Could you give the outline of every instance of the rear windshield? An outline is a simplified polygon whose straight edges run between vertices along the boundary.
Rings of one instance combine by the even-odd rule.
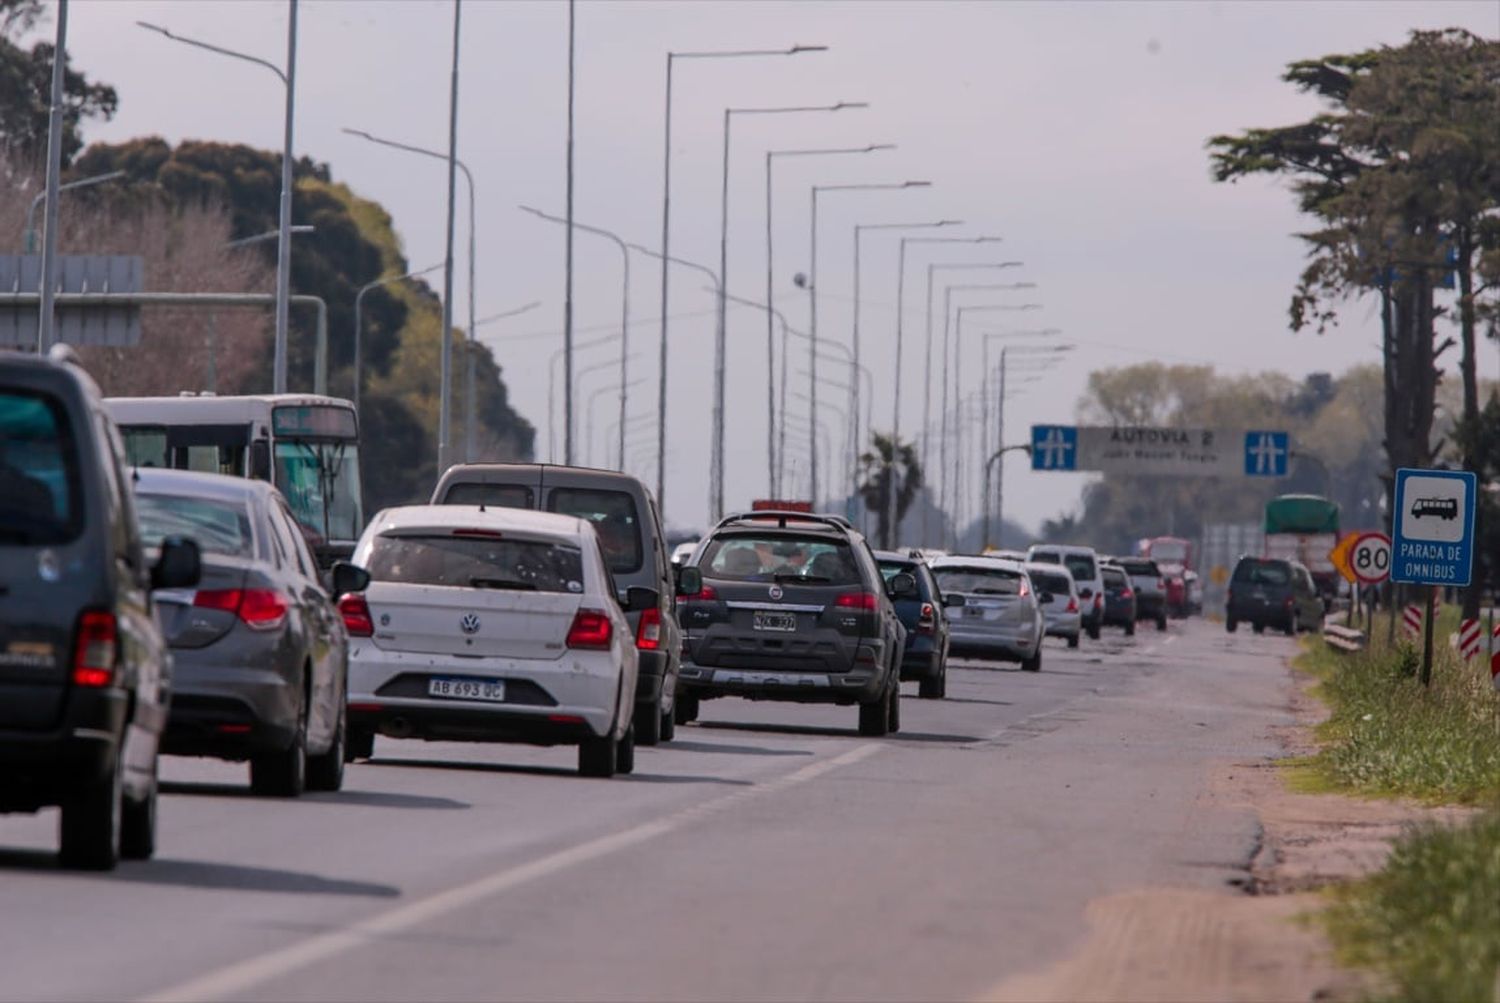
[[[83,519],[80,480],[76,449],[65,409],[53,397],[17,390],[0,390],[0,487],[0,542],[27,545],[50,545],[68,542],[80,533]]]
[[[635,500],[631,494],[621,491],[568,488],[554,488],[550,494],[549,505],[551,511],[584,519],[592,524],[598,536],[606,564],[614,574],[628,574],[639,570],[644,562],[640,521]]]
[[[1242,561],[1236,568],[1233,578],[1235,582],[1252,584],[1278,586],[1288,584],[1291,576],[1290,566],[1284,564],[1258,561]]]
[[[1126,573],[1133,576],[1143,576],[1160,577],[1160,573],[1157,567],[1152,561],[1144,560],[1121,560],[1119,563]]]
[[[582,552],[577,548],[549,542],[436,535],[376,536],[365,566],[374,580],[396,583],[525,591],[581,593],[583,589]]]
[[[1062,595],[1069,595],[1072,591],[1072,582],[1070,578],[1064,575],[1039,572],[1031,572],[1030,576],[1034,585],[1039,591]]]
[[[163,494],[137,493],[136,504],[143,544],[152,547],[159,546],[165,536],[183,536],[195,540],[203,552],[248,558],[254,552],[250,517],[242,505],[223,500]]]
[[[698,564],[709,577],[725,580],[802,582],[806,584],[855,585],[861,583],[858,567],[846,542],[823,538],[800,537],[788,534],[739,534],[710,539]]]
[[[940,588],[945,593],[953,592],[980,595],[1020,595],[1024,577],[1021,573],[1008,570],[978,567],[950,566],[933,569]]]
[[[1097,576],[1095,561],[1086,555],[1074,555],[1070,554],[1065,556],[1063,562],[1076,581],[1091,581]]]
[[[1109,586],[1128,586],[1129,582],[1125,572],[1121,569],[1110,567],[1106,567],[1102,569],[1102,575],[1104,583]]]
[[[525,485],[480,483],[452,483],[442,500],[442,504],[473,505],[481,504],[504,508],[531,509],[535,507],[534,491]]]

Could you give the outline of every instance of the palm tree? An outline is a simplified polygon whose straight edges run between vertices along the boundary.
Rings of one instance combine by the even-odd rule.
[[[923,486],[923,473],[912,444],[895,440],[893,436],[871,433],[871,449],[860,456],[861,482],[858,491],[867,509],[875,513],[877,521],[877,534],[881,548],[892,547],[896,528],[889,524],[889,500],[894,480],[896,487],[896,522],[898,526]]]

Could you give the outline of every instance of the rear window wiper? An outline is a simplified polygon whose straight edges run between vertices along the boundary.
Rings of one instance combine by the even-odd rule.
[[[537,586],[532,583],[517,580],[482,577],[470,577],[469,582],[470,587],[493,589],[525,591],[537,591]]]

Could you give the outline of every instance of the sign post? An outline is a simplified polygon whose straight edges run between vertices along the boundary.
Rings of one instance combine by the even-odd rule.
[[[1424,687],[1431,683],[1433,628],[1437,590],[1443,587],[1464,587],[1471,584],[1477,478],[1473,472],[1401,468],[1396,473],[1392,555],[1390,577],[1393,582],[1430,586],[1427,592],[1421,677]]]

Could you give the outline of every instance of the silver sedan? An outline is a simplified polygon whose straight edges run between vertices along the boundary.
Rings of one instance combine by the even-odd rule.
[[[962,596],[963,606],[950,611],[951,651],[957,654],[970,654],[1019,662],[1025,671],[1040,671],[1045,623],[1032,582],[1024,566],[1018,562],[985,557],[942,557],[930,564],[943,594]]]

